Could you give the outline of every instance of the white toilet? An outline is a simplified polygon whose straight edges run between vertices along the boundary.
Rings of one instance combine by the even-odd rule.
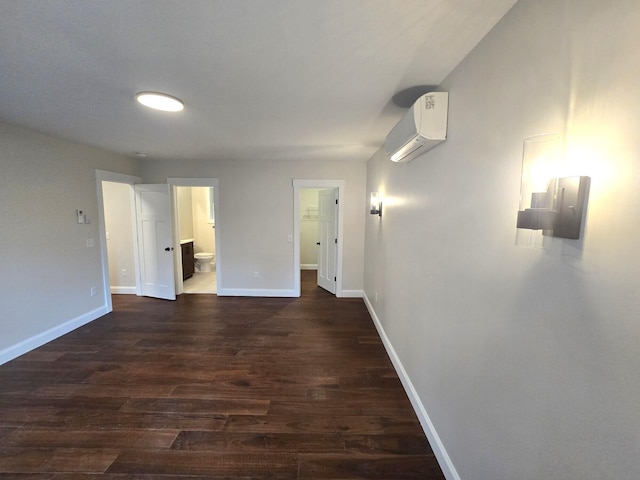
[[[214,261],[215,257],[214,253],[202,252],[200,253],[195,253],[194,257],[196,261],[196,271],[201,272],[212,272],[212,264]]]

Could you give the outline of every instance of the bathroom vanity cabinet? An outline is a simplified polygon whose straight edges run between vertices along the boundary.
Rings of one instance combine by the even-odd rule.
[[[191,277],[194,273],[194,246],[193,241],[188,241],[186,242],[181,242],[182,267],[183,275],[183,280]]]

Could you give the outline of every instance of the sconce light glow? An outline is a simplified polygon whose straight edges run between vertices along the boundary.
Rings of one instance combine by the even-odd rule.
[[[585,211],[590,184],[590,176],[575,176],[560,177],[558,173],[561,160],[561,137],[556,134],[544,134],[525,139],[523,145],[520,202],[517,218],[516,245],[543,248],[549,244],[544,238],[555,237],[570,239],[580,239],[583,215]]]
[[[154,92],[140,92],[136,94],[136,99],[140,104],[153,109],[168,112],[178,112],[184,110],[184,105],[182,101],[177,98],[162,93]]]
[[[381,213],[382,207],[381,198],[378,192],[371,192],[370,203],[370,212],[372,215],[376,215],[380,216],[383,214]]]

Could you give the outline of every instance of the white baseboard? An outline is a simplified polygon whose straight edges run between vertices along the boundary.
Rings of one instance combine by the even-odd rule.
[[[316,270],[318,269],[318,265],[316,264],[301,264],[300,267],[301,270]]]
[[[108,313],[105,305],[95,309],[47,330],[6,348],[0,351],[0,365],[12,360],[59,337],[76,329]]]
[[[217,296],[233,296],[256,297],[297,297],[294,290],[278,289],[221,289],[219,288],[217,292]]]
[[[339,292],[335,295],[339,298],[362,298],[364,293],[362,290],[343,290]]]
[[[372,304],[364,292],[363,297],[368,310],[372,318],[387,352],[409,398],[444,475],[447,480],[461,480],[448,454],[415,389],[394,348],[385,332]]]
[[[134,286],[111,286],[110,289],[111,294],[131,294],[135,295],[136,293],[136,287]]]

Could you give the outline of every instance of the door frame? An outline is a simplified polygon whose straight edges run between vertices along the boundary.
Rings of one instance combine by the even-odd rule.
[[[344,241],[343,234],[343,228],[345,189],[345,181],[334,179],[293,179],[293,201],[294,227],[293,231],[294,251],[294,268],[293,272],[294,284],[294,295],[299,298],[301,294],[300,265],[300,190],[304,188],[338,189],[338,229],[337,236],[338,240],[336,274],[336,297],[343,297],[342,285],[343,267],[343,245]]]
[[[103,190],[102,181],[117,183],[127,184],[131,186],[130,198],[131,214],[133,223],[132,228],[135,236],[136,229],[137,227],[135,223],[136,219],[135,204],[133,185],[142,183],[141,177],[125,174],[100,170],[95,170],[98,207],[98,223],[103,282],[103,296],[107,312],[113,311],[112,302],[108,258]],[[136,284],[136,293],[140,296],[139,269],[139,258],[136,238],[132,239]]]
[[[170,187],[173,215],[173,229],[175,242],[174,249],[179,253],[181,248],[179,234],[177,199],[175,187],[213,187],[214,195],[214,206],[215,230],[214,234],[215,240],[215,251],[217,294],[218,296],[221,289],[223,273],[223,262],[221,253],[220,230],[219,226],[221,223],[219,200],[219,182],[218,178],[167,178],[167,182]],[[184,294],[184,289],[182,275],[182,262],[181,255],[175,255],[175,265],[174,263],[176,295]]]

